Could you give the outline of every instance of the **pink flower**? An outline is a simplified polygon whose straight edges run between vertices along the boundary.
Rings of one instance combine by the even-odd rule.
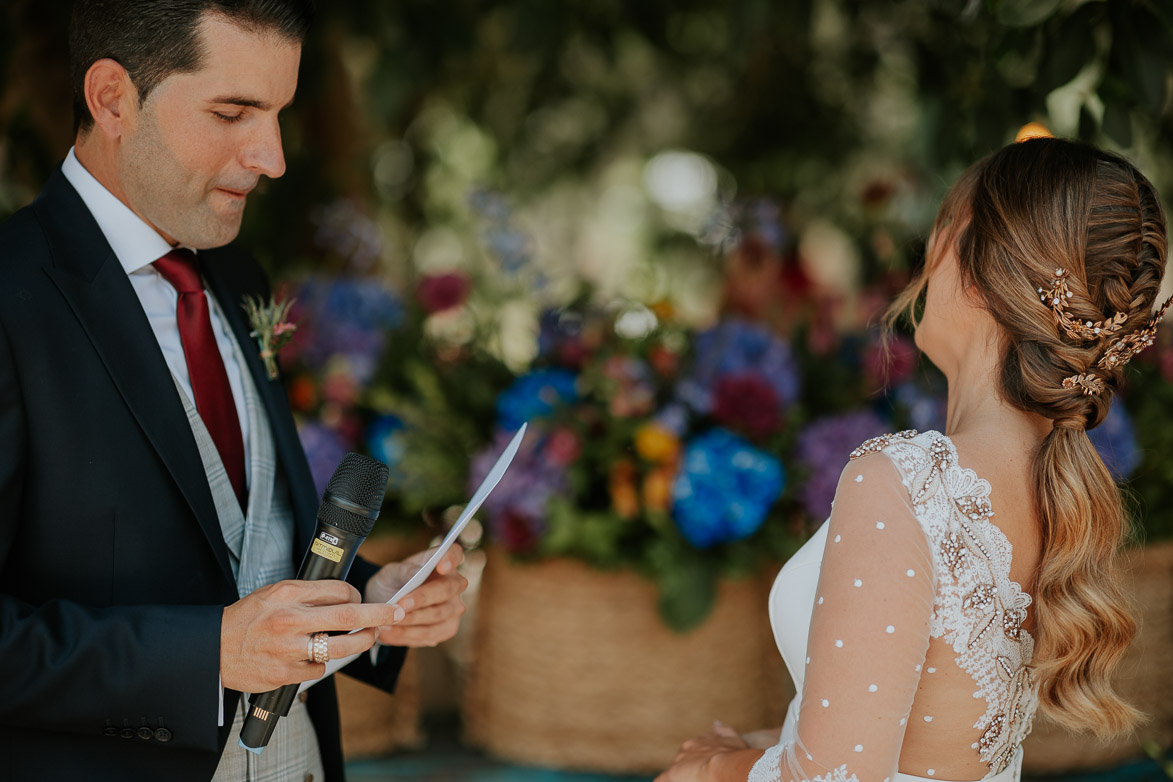
[[[455,272],[421,277],[417,285],[416,292],[417,299],[428,314],[433,314],[446,311],[462,305],[467,299],[471,289],[471,282],[464,274]]]
[[[567,466],[576,461],[582,450],[582,444],[580,439],[572,430],[565,428],[557,428],[549,436],[544,451],[546,456],[554,464],[561,467]]]
[[[863,365],[870,384],[877,387],[896,385],[909,377],[915,369],[918,357],[918,351],[911,339],[903,336],[897,336],[890,341],[886,350],[880,341],[874,342],[864,351]]]

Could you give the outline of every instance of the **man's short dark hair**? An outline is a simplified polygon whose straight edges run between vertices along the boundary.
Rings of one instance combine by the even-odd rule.
[[[88,130],[94,123],[83,93],[85,75],[94,62],[106,58],[115,60],[126,69],[139,94],[140,102],[145,101],[151,90],[172,73],[197,71],[201,66],[202,53],[197,28],[205,13],[215,13],[251,32],[272,32],[290,40],[303,41],[313,20],[314,0],[75,0],[70,35],[70,58],[75,130]]]

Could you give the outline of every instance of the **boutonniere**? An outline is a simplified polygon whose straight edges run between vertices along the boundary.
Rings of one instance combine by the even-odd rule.
[[[278,376],[276,357],[278,353],[292,338],[297,328],[296,324],[285,320],[294,301],[271,296],[267,305],[261,297],[245,296],[243,304],[252,330],[249,335],[256,339],[270,379],[275,380]]]

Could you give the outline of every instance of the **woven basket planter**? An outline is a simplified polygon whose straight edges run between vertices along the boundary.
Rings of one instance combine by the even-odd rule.
[[[402,749],[417,749],[423,745],[424,737],[421,727],[421,678],[418,654],[409,653],[399,677],[394,696],[344,675],[335,676],[339,702],[343,753],[346,758],[376,757]],[[376,565],[398,560],[426,547],[427,541],[400,537],[372,537],[362,544],[361,554]]]
[[[766,612],[768,578],[722,582],[714,609],[704,624],[685,635],[670,630],[657,614],[655,585],[631,572],[598,570],[577,561],[557,559],[531,564],[518,563],[499,551],[490,550],[482,582],[464,710],[466,740],[503,759],[540,766],[622,773],[653,772],[668,765],[684,740],[709,729],[716,718],[744,729],[780,724],[789,698],[784,670],[773,644]]]
[[[1086,736],[1073,735],[1041,715],[1024,745],[1024,770],[1030,773],[1050,773],[1088,770],[1112,767],[1122,761],[1143,755],[1141,741],[1151,739],[1167,750],[1173,743],[1173,676],[1169,673],[1173,661],[1173,542],[1163,542],[1131,551],[1128,557],[1131,586],[1141,613],[1139,636],[1117,671],[1114,681],[1117,692],[1147,715],[1148,719],[1134,734],[1103,743]]]

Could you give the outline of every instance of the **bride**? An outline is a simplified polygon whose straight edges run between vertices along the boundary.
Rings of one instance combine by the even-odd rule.
[[[949,379],[946,433],[910,431],[869,440],[854,451],[840,479],[829,520],[779,574],[770,598],[770,615],[777,642],[798,691],[782,729],[741,736],[718,722],[712,732],[688,741],[657,782],[704,780],[884,782],[903,780],[1018,780],[1022,745],[1037,707],[1068,728],[1109,735],[1129,728],[1140,715],[1110,689],[1109,675],[1136,633],[1115,556],[1128,528],[1117,488],[1085,432],[1103,421],[1127,360],[1149,344],[1169,301],[1153,314],[1168,249],[1164,216],[1153,186],[1128,162],[1082,143],[1036,138],[1005,148],[972,166],[948,193],[933,228],[925,270],[891,307],[889,319],[921,310],[915,343]]]

